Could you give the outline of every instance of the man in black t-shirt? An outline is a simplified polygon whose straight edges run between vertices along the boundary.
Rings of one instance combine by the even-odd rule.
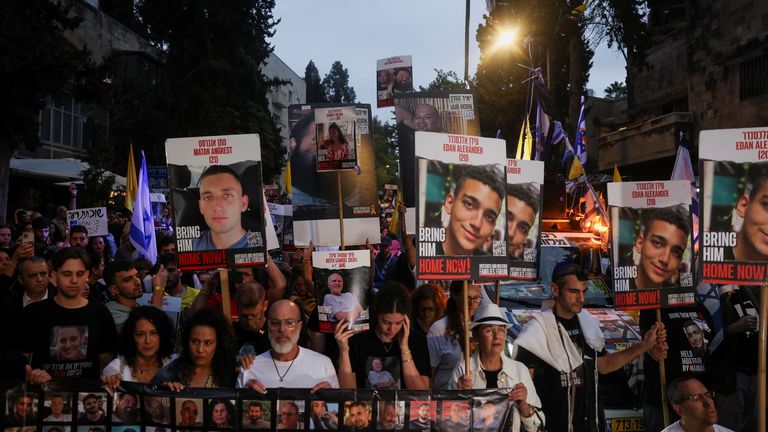
[[[91,302],[80,296],[88,281],[89,260],[84,250],[80,248],[64,248],[52,256],[53,277],[57,282],[58,293],[53,297],[30,305],[23,310],[22,325],[27,335],[21,343],[21,347],[31,364],[27,366],[27,379],[34,384],[43,384],[53,379],[79,378],[98,379],[101,371],[112,358],[112,353],[116,336],[115,324],[109,311],[104,305],[96,302]]]
[[[645,334],[642,342],[615,353],[605,353],[604,340],[598,320],[582,309],[587,288],[586,282],[580,278],[583,273],[577,264],[570,262],[558,263],[553,272],[551,290],[554,297],[554,305],[546,304],[544,310],[529,321],[517,339],[518,349],[517,360],[525,364],[531,371],[535,387],[542,401],[542,408],[547,420],[547,428],[554,431],[595,432],[604,430],[604,414],[601,400],[598,393],[598,372],[604,374],[618,370],[635,358],[654,347],[657,342],[656,326]],[[659,335],[664,338],[663,330]]]
[[[236,292],[235,299],[240,320],[233,324],[238,344],[238,358],[245,356],[254,357],[271,349],[267,334],[266,315],[269,302],[266,298],[263,286],[257,282],[244,282]]]

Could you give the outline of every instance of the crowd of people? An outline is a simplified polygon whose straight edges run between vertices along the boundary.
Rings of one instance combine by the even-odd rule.
[[[189,272],[178,268],[173,237],[159,236],[157,263],[138,257],[127,236],[128,216],[110,210],[110,235],[92,237],[83,226],[66,227],[66,208],[61,207],[51,219],[19,210],[14,225],[0,225],[0,319],[7,343],[0,345],[0,376],[6,380],[23,379],[35,386],[66,379],[98,379],[111,391],[125,382],[153,384],[177,393],[189,388],[245,388],[264,393],[273,388],[309,388],[313,393],[326,388],[437,390],[503,389],[512,405],[511,430],[600,431],[606,426],[598,376],[618,370],[645,353],[645,363],[665,360],[669,347],[666,326],[655,321],[646,327],[640,342],[621,351],[608,354],[598,321],[583,309],[587,286],[582,269],[573,262],[558,263],[552,275],[552,298],[516,338],[514,353],[507,350],[510,325],[505,311],[491,301],[481,285],[468,284],[467,313],[463,306],[463,282],[417,284],[414,277],[415,249],[412,240],[386,233],[380,245],[370,246],[373,266],[370,331],[354,332],[351,325],[359,310],[334,314],[335,332],[320,332],[311,261],[312,247],[268,260],[264,267],[230,269],[231,294],[229,319],[225,318],[218,271]],[[716,403],[705,374],[675,377],[667,389],[675,423],[666,430],[705,431],[717,423]],[[406,425],[397,423],[394,406],[381,410],[379,424],[427,431],[434,426],[429,404],[421,417]],[[373,424],[371,403],[348,406],[344,421],[348,427],[364,429]],[[338,428],[339,412],[330,412],[324,401],[311,406],[313,429]],[[471,427],[495,431],[503,414],[492,404],[482,409]],[[455,403],[441,426],[445,430],[466,430],[470,417]],[[181,420],[195,426],[201,407],[192,399],[180,403]],[[223,428],[232,423],[233,412],[224,400],[210,407]],[[15,399],[10,421],[22,425],[29,414],[23,394]],[[126,395],[115,404],[114,416],[134,416],[136,399]],[[163,309],[164,298],[180,298],[181,310],[175,323]],[[263,425],[259,403],[248,405],[248,423]],[[280,422],[288,421],[299,408],[286,403],[279,407]],[[471,358],[468,365],[463,360],[465,331],[471,332]],[[49,416],[66,416],[52,400]],[[753,326],[744,322],[734,333]],[[336,276],[330,275],[328,284],[333,287]],[[751,412],[745,400],[741,411]],[[341,288],[327,296],[341,296]]]

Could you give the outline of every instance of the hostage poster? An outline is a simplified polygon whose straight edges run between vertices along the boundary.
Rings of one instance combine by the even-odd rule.
[[[339,246],[341,242],[339,202],[343,213],[344,246],[365,244],[367,239],[379,239],[379,216],[373,142],[373,137],[369,127],[371,122],[370,105],[364,104],[351,105],[315,104],[311,105],[290,105],[289,110],[290,137],[289,148],[291,170],[294,244],[298,247],[306,247],[311,241],[316,246]],[[316,110],[340,107],[354,107],[356,116],[354,132],[356,145],[357,169],[332,172],[318,172],[316,122]],[[339,176],[341,183],[341,198],[339,194]]]
[[[752,285],[765,283],[768,267],[768,236],[761,224],[764,212],[764,203],[768,198],[768,127],[701,131],[699,146],[701,186],[701,249],[699,253],[701,260],[701,281],[706,283]]]
[[[353,250],[351,251],[316,251],[312,253],[313,279],[318,307],[319,327],[321,332],[333,332],[337,323],[343,319],[350,321],[354,331],[365,331],[369,329],[370,277],[370,252],[366,250]]]
[[[480,128],[474,96],[469,90],[449,90],[447,91],[423,92],[398,95],[395,99],[395,112],[399,151],[400,174],[404,204],[409,209],[406,215],[407,230],[409,234],[415,233],[415,226],[414,209],[416,202],[415,131],[480,136]],[[505,153],[497,162],[501,161],[507,157]]]
[[[187,270],[244,267],[264,264],[266,247],[261,168],[261,154],[258,134],[245,134],[201,137],[175,138],[166,140],[166,152],[175,226],[179,269]]]
[[[319,108],[315,110],[316,139],[317,147],[317,172],[345,170],[353,170],[357,166],[355,138],[355,125],[356,115],[354,106],[332,108]]]
[[[417,271],[418,279],[501,279],[507,277],[509,260],[507,256],[505,172],[506,150],[504,140],[457,135],[417,132],[415,136],[418,173],[418,197],[416,222],[418,227]]]
[[[395,96],[404,93],[413,92],[412,61],[412,56],[396,56],[377,60],[376,75],[377,105],[378,108],[393,106]]]
[[[506,169],[506,199],[507,252],[509,257],[509,279],[536,280],[538,276],[537,265],[539,250],[539,237],[541,221],[541,207],[544,176],[544,162],[540,161],[508,159]]]
[[[694,304],[693,278],[690,182],[685,181],[649,181],[608,183],[608,197],[613,250],[612,254],[614,306],[618,309],[642,309],[688,305]]]

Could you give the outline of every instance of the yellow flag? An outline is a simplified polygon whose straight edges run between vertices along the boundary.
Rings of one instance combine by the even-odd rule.
[[[133,212],[135,198],[137,187],[137,175],[135,167],[134,156],[131,143],[129,154],[126,181],[125,199],[124,206]]]
[[[620,173],[619,172],[617,165],[616,164],[614,165],[613,182],[622,182]]]
[[[284,173],[284,180],[285,190],[286,194],[291,195],[292,193],[292,186],[291,167],[290,160],[289,160],[285,170]]]
[[[525,136],[525,131],[526,119],[524,119],[522,125],[521,123],[521,128],[517,146],[516,154],[515,159],[522,159],[523,151]]]
[[[586,175],[586,174],[578,158],[579,157],[574,157],[568,177],[568,180],[573,180],[577,179],[582,175]]]
[[[402,199],[402,195],[400,190],[398,188],[397,196],[397,200],[395,204],[395,208],[393,214],[390,224],[387,231],[397,234],[398,236],[400,235],[399,230],[400,223],[399,218],[399,211],[397,210]]]
[[[525,148],[523,156],[523,159],[527,160],[531,160],[532,154],[532,150],[533,136],[530,127],[530,122],[527,116],[524,121],[525,125]]]

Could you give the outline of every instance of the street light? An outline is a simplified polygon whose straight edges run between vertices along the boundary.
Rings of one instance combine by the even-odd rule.
[[[508,46],[514,43],[516,38],[516,29],[504,29],[500,31],[496,44],[498,46]]]

